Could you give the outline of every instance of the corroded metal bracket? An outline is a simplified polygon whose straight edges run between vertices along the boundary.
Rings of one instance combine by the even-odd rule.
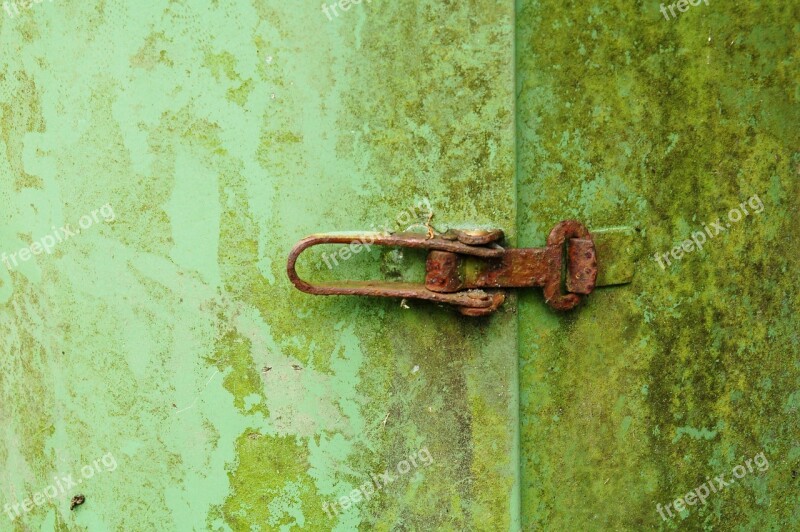
[[[570,220],[559,223],[552,230],[544,248],[507,249],[498,244],[504,235],[501,230],[481,231],[467,231],[453,230],[432,237],[416,233],[348,233],[311,235],[297,243],[290,253],[287,268],[288,277],[299,290],[316,295],[357,295],[428,300],[453,305],[464,315],[479,316],[490,314],[504,302],[506,294],[504,289],[541,286],[543,290],[546,302],[556,310],[569,310],[577,306],[584,295],[588,295],[595,288],[598,270],[594,243],[591,233],[579,222]],[[429,250],[426,266],[426,280],[424,284],[386,282],[382,281],[347,281],[312,284],[300,279],[296,271],[296,262],[300,254],[309,247],[322,244],[349,244],[357,240],[368,241],[373,245],[424,249]]]

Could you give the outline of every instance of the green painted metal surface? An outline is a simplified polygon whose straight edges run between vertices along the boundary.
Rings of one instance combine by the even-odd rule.
[[[427,221],[416,207],[428,200],[437,224],[515,227],[514,177],[513,5],[372,2],[354,6],[328,21],[318,2],[100,1],[43,3],[2,19],[2,127],[0,252],[13,253],[108,203],[115,213],[51,248],[3,271],[0,301],[3,346],[0,379],[0,505],[26,502],[65,474],[84,482],[16,517],[0,516],[0,530],[417,530],[510,529],[518,518],[516,319],[511,311],[481,323],[426,304],[312,297],[292,289],[284,272],[287,251],[301,236],[318,231],[359,230],[386,225],[395,230]],[[412,258],[374,251],[343,263],[333,273],[344,278],[365,275],[370,258],[379,274],[403,276]],[[367,500],[341,499],[387,469],[397,478]],[[83,480],[81,468],[107,455],[94,474]],[[305,263],[306,272],[328,273],[319,259]],[[68,499],[79,491],[86,503],[70,512]]]
[[[797,260],[798,191],[798,8],[788,1],[734,5],[705,2],[665,19],[657,4],[520,2],[364,2],[325,12],[313,1],[94,1],[34,3],[0,15],[0,193],[2,202],[0,289],[0,530],[491,530],[794,529],[800,525],[800,460]],[[475,320],[423,302],[306,296],[290,286],[283,267],[292,243],[312,232],[437,227],[501,227],[512,244],[541,245],[554,222],[573,217],[595,228],[624,225],[636,228],[641,252],[633,284],[599,290],[576,312],[559,316],[547,308],[538,289],[509,300],[496,316]],[[301,260],[300,274],[314,278],[419,278],[423,255],[371,248],[345,256],[331,248]],[[663,506],[750,459],[756,468],[681,516],[662,519]],[[669,251],[736,207],[749,213],[693,251]],[[87,501],[70,511],[70,498],[79,493]],[[624,262],[609,278],[630,275]]]
[[[625,224],[640,229],[643,253],[632,285],[596,291],[583,309],[567,316],[556,316],[533,294],[520,297],[521,488],[524,530],[797,530],[800,526],[800,353],[797,237],[800,164],[799,8],[797,2],[704,2],[666,19],[656,3],[602,2],[571,3],[522,0],[517,15],[519,230],[521,245],[540,245],[551,223],[570,216],[584,221],[593,228]],[[662,268],[654,257],[706,230],[720,217],[723,231],[688,252],[679,250]],[[696,488],[709,496],[685,505],[683,514],[664,508]],[[713,479],[721,474],[732,485],[720,488]],[[732,471],[745,466],[745,474],[737,481]],[[705,483],[710,476],[717,494]]]

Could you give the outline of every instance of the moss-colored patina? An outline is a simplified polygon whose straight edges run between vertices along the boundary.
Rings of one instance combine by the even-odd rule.
[[[596,228],[623,224],[638,228],[644,251],[631,286],[598,290],[577,313],[556,316],[534,294],[522,296],[520,314],[522,514],[525,530],[795,530],[800,527],[799,306],[797,258],[800,186],[800,86],[798,80],[800,6],[795,2],[704,2],[667,21],[659,11],[659,3],[520,1],[517,9],[519,233],[522,244],[539,246],[552,223],[572,216]],[[662,519],[657,510],[721,474],[730,481],[733,468],[763,451],[770,468],[752,472],[678,516]],[[721,217],[724,232],[662,269],[653,256],[668,251]],[[756,194],[763,202],[764,210],[726,227],[728,213]]]

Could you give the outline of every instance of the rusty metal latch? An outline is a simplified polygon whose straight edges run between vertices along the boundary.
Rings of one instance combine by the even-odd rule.
[[[505,248],[499,245],[504,233],[499,230],[466,231],[454,230],[431,236],[415,233],[350,233],[310,235],[295,245],[288,258],[287,273],[293,284],[301,291],[316,295],[358,295],[428,300],[453,305],[465,316],[482,316],[494,312],[506,299],[505,289],[541,286],[548,305],[557,310],[570,310],[578,305],[582,297],[591,293],[595,287],[598,273],[595,246],[592,234],[580,222],[569,220],[558,223],[550,232],[545,248]],[[309,247],[322,244],[349,244],[355,240],[370,241],[371,245],[428,249],[425,283],[402,283],[379,281],[347,281],[312,284],[300,279],[296,271],[296,262],[300,254]]]

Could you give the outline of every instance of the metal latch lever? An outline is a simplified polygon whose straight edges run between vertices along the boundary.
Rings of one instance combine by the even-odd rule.
[[[580,222],[569,220],[557,224],[550,233],[545,248],[504,248],[497,244],[504,237],[501,230],[481,231],[467,231],[453,230],[431,237],[416,233],[345,233],[321,234],[308,236],[296,244],[290,253],[287,265],[287,273],[293,284],[303,292],[316,295],[357,295],[427,300],[456,306],[462,314],[472,316],[487,315],[496,310],[505,300],[505,289],[538,286],[543,287],[546,302],[556,310],[568,310],[577,306],[583,296],[591,293],[595,286],[598,272],[595,248],[591,233]],[[346,281],[312,284],[300,279],[296,271],[296,263],[300,254],[310,247],[322,244],[349,244],[355,240],[370,241],[373,245],[424,249],[429,250],[426,266],[426,283],[403,283],[380,281]]]

